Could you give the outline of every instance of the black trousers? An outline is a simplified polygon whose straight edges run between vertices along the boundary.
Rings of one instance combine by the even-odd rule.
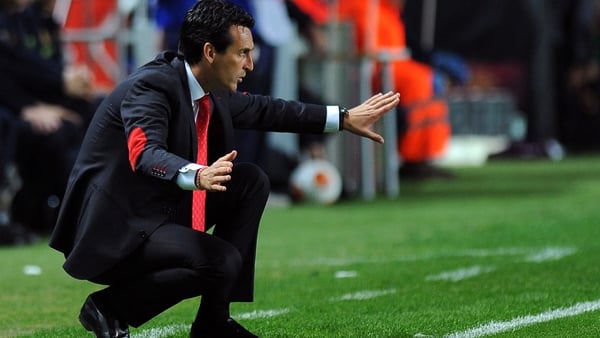
[[[207,193],[207,206],[206,225],[214,224],[213,234],[198,232],[187,226],[170,223],[164,224],[151,234],[146,242],[130,256],[112,269],[91,281],[110,286],[91,295],[94,300],[130,325],[136,327],[144,323],[182,300],[201,295],[217,302],[253,301],[255,257],[259,223],[266,204],[270,188],[267,176],[255,165],[247,163],[234,164],[231,181],[227,183],[227,191]]]

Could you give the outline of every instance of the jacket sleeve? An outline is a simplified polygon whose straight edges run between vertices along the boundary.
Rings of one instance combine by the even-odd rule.
[[[230,109],[234,128],[281,132],[304,133],[319,134],[324,132],[327,114],[327,106],[310,104],[297,101],[278,99],[269,96],[251,95],[246,93],[230,92],[228,101],[230,105]]]
[[[174,82],[176,77],[170,76],[161,76],[159,72],[155,72],[148,78],[142,78],[132,82],[130,87],[126,92],[120,104],[120,112],[127,139],[130,165],[133,171],[161,179],[171,180],[175,178],[180,168],[192,162],[191,157],[193,144],[192,139],[193,119],[191,109],[191,103],[188,108],[183,105],[180,93],[173,88],[181,88]]]

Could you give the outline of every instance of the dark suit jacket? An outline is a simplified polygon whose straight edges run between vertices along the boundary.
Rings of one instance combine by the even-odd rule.
[[[175,182],[179,169],[188,163],[195,161],[196,147],[196,133],[188,84],[183,60],[171,52],[164,52],[129,76],[104,100],[94,116],[73,169],[56,225],[50,241],[50,246],[64,253],[66,260],[63,268],[75,278],[90,279],[105,271],[133,251],[161,224],[169,222],[191,225],[191,192],[180,189]],[[210,92],[213,105],[208,137],[209,164],[233,148],[233,128],[247,128],[276,131],[314,133],[323,133],[326,117],[326,107],[233,92]],[[140,137],[145,137],[146,142],[138,158],[128,148],[128,138],[133,129]]]

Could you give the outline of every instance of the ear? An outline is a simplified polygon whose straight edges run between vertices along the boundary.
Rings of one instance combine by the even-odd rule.
[[[206,60],[210,63],[213,63],[214,59],[216,55],[216,51],[215,46],[208,42],[204,44],[203,49],[203,55]]]

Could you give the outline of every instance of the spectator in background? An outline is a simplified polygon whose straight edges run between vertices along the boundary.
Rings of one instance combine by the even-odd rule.
[[[12,199],[10,210],[10,221],[13,227],[23,226],[30,232],[44,235],[51,233],[72,165],[77,154],[85,129],[94,109],[91,74],[85,67],[66,67],[64,63],[59,26],[52,16],[55,0],[16,1],[2,0],[0,16],[0,72],[2,76],[0,83],[0,108],[8,135],[3,135],[4,154],[11,154],[11,158],[4,160],[14,162],[22,185]]]
[[[392,73],[395,90],[400,93],[399,137],[397,141],[398,153],[402,164],[399,170],[399,177],[409,179],[452,178],[453,174],[436,166],[432,163],[445,152],[451,135],[448,107],[443,97],[444,91],[448,85],[447,75],[431,66],[411,58],[406,47],[405,27],[401,17],[404,1],[398,0],[382,0],[377,2],[378,6],[374,8],[372,2],[360,0],[345,0],[338,3],[339,20],[351,22],[355,29],[354,35],[357,40],[357,46],[360,53],[375,54],[387,50],[397,55],[405,55],[392,61]],[[376,86],[381,86],[380,79],[381,64],[377,64],[375,75]]]

